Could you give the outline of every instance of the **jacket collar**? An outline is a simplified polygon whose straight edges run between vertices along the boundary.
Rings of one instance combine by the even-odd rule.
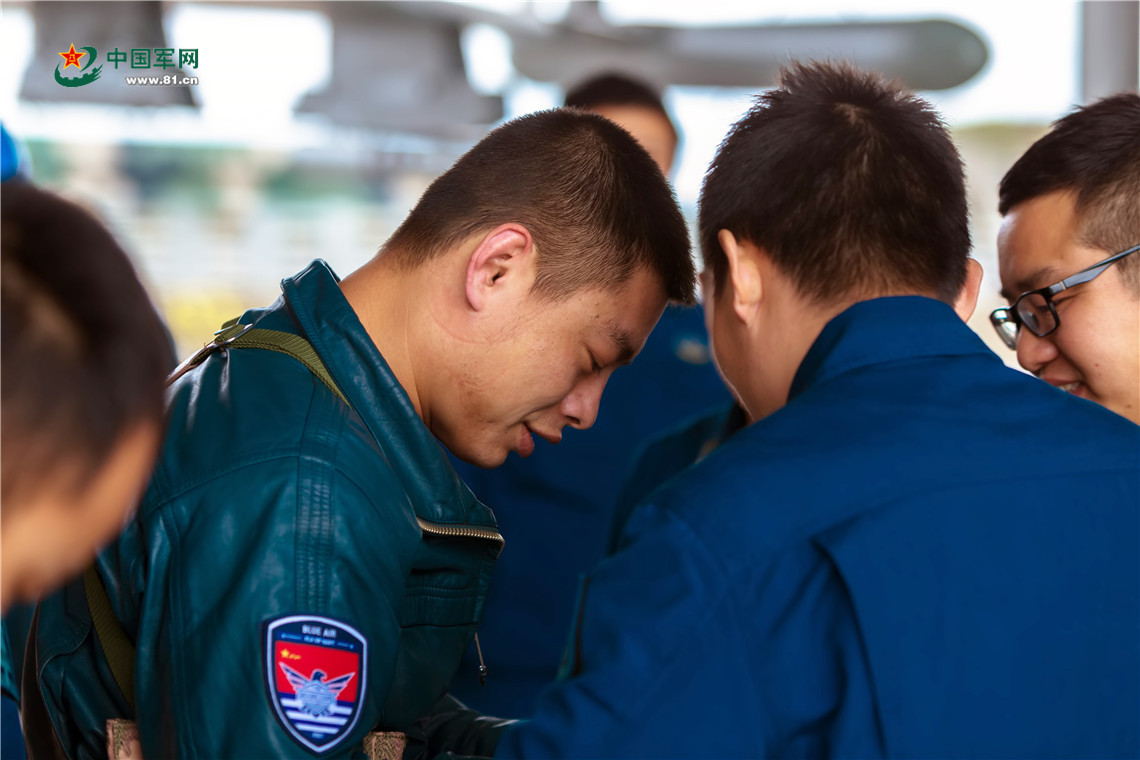
[[[495,525],[494,517],[486,507],[478,503],[452,469],[440,444],[423,423],[406,392],[399,383],[340,289],[339,278],[324,261],[316,260],[298,274],[282,281],[281,286],[286,300],[305,337],[312,345],[335,381],[390,461],[405,490],[411,495],[418,516],[432,522]],[[463,504],[463,514],[457,514],[456,504]]]
[[[796,373],[789,394],[789,401],[809,388],[839,375],[873,365],[925,357],[964,355],[987,355],[996,361],[1000,361],[971,329],[966,326],[949,305],[931,298],[919,296],[893,296],[858,302],[836,316],[826,325],[807,353]]]

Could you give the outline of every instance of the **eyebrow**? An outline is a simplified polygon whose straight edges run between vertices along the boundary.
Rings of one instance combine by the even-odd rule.
[[[629,333],[622,329],[610,320],[602,324],[601,329],[609,340],[617,347],[619,351],[616,363],[620,365],[628,365],[632,360],[635,354],[633,347],[633,341]]]
[[[1056,267],[1051,266],[1046,266],[1019,280],[1014,284],[1018,289],[1016,293],[1012,293],[1004,287],[1000,290],[1000,295],[1008,301],[1014,301],[1020,294],[1046,286],[1036,284],[1044,281],[1051,284],[1058,280]]]

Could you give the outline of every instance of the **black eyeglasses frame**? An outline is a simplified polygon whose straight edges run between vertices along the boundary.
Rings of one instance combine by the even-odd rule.
[[[1067,289],[1093,280],[1119,260],[1140,250],[1140,243],[1077,272],[1052,285],[1022,293],[1010,306],[996,309],[989,315],[991,323],[1006,346],[1013,350],[1017,349],[1017,335],[1021,328],[1029,329],[1036,337],[1045,337],[1055,331],[1060,325],[1060,318],[1056,311],[1053,299],[1055,295]],[[1028,325],[1019,310],[1025,299],[1034,295],[1040,295],[1048,306],[1052,319],[1052,327],[1047,330],[1037,330]],[[1010,323],[1016,325],[1016,330],[1011,333],[1003,326]]]

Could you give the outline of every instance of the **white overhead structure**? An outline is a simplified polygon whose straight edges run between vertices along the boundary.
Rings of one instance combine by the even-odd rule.
[[[713,27],[609,24],[596,0],[572,2],[563,20],[548,24],[532,14],[507,15],[460,3],[404,0],[388,2],[309,2],[244,3],[250,7],[304,9],[325,14],[333,26],[331,80],[323,90],[305,95],[297,111],[324,114],[332,123],[358,129],[421,134],[437,138],[469,139],[503,117],[501,97],[474,93],[469,84],[460,47],[460,33],[465,26],[478,23],[495,25],[510,37],[513,66],[526,78],[565,85],[603,70],[619,70],[663,84],[760,88],[774,84],[779,67],[792,58],[848,59],[858,66],[883,72],[918,90],[943,90],[966,83],[984,68],[990,51],[979,34],[961,23],[940,19],[813,24],[738,24]],[[112,77],[106,55],[113,48],[165,48],[162,25],[163,3],[134,0],[127,2],[29,2],[37,26],[35,51],[20,96],[36,101],[97,102],[125,105],[192,105],[190,90],[184,86],[132,87],[121,81],[130,68],[121,65]],[[98,47],[104,69],[101,87],[62,87],[52,78],[62,52],[79,43]],[[151,75],[194,73],[150,70]]]
[[[336,123],[353,127],[374,128],[462,138],[503,118],[502,98],[476,94],[468,84],[460,44],[461,20],[445,16],[425,17],[408,13],[402,2],[323,2],[306,6],[326,14],[332,23],[332,67],[330,83],[324,90],[306,95],[296,110],[324,114]]]
[[[978,34],[960,23],[944,20],[777,24],[736,24],[718,27],[616,26],[605,22],[597,0],[573,2],[564,22],[540,28],[508,25],[515,67],[526,77],[565,85],[604,69],[632,72],[666,84],[757,88],[774,85],[779,68],[792,59],[842,59],[896,78],[914,90],[943,90],[963,84],[981,71],[988,58],[987,46]]]
[[[1140,0],[1084,0],[1081,4],[1081,39],[1080,52],[1081,101],[1087,103],[1107,95],[1126,90],[1136,91],[1140,85]]]

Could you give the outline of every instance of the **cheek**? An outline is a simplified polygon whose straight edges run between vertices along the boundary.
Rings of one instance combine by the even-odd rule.
[[[581,376],[573,362],[566,357],[558,357],[534,367],[529,381],[523,389],[518,398],[527,413],[534,411],[558,406],[565,398],[573,393],[578,385]]]
[[[87,515],[73,514],[66,519],[57,520],[52,530],[45,531],[35,567],[31,569],[27,579],[29,595],[37,596],[47,593],[79,573],[94,560],[97,547],[116,533],[121,523],[117,520],[111,523],[103,519],[93,520]]]
[[[97,552],[115,539],[122,530],[134,504],[126,494],[123,498],[96,505],[85,505],[83,512],[73,520],[66,531],[68,546],[63,548],[68,552],[68,571],[76,571],[87,565]]]
[[[511,376],[505,372],[504,368],[517,366],[518,356],[510,345],[494,344],[464,357],[451,365],[431,383],[431,412],[433,432],[448,438],[469,435],[471,426],[485,424],[495,419],[496,413],[515,392],[510,385]]]
[[[1119,345],[1113,345],[1115,335],[1103,332],[1103,321],[1096,318],[1096,310],[1091,308],[1092,303],[1072,302],[1060,315],[1062,324],[1053,337],[1053,344],[1061,357],[1089,379],[1093,378],[1102,371],[1106,360],[1119,355]]]
[[[527,412],[556,405],[571,392],[580,377],[583,362],[581,342],[572,336],[554,332],[558,329],[551,325],[549,338],[536,341],[520,352],[514,365],[519,371],[513,383],[515,392],[510,398],[514,406],[524,407]]]

